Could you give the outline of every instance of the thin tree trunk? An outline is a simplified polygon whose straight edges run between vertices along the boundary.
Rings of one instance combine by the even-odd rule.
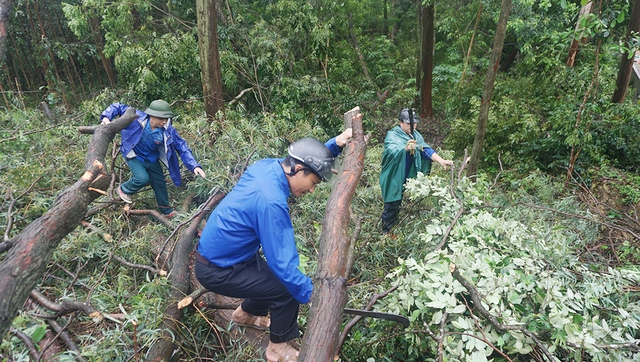
[[[580,39],[581,40],[573,39],[571,43],[567,60],[567,66],[573,67],[576,59],[579,48],[580,43],[584,43],[589,39],[582,35]],[[582,19],[591,13],[592,9],[593,2],[590,1],[586,4],[582,6],[577,20],[575,29],[577,32],[580,31],[580,24]]]
[[[432,88],[433,78],[434,56],[435,36],[434,27],[434,5],[433,2],[429,5],[422,7],[422,69],[421,92],[421,104],[420,115],[424,118],[431,118],[433,115],[432,100]]]
[[[350,205],[363,169],[366,147],[361,118],[357,118],[352,121],[353,137],[346,147],[344,161],[336,184],[333,188],[327,204],[320,241],[321,245],[316,275],[314,279],[314,290],[312,296],[307,328],[304,334],[300,355],[298,361],[332,361],[337,352],[337,347],[342,319],[342,313],[347,301],[346,271],[350,246],[348,234],[348,228],[350,220]]]
[[[9,17],[12,10],[12,0],[0,0],[0,64],[4,63],[5,53],[5,44],[7,36],[9,20]]]
[[[632,73],[633,57],[629,58],[626,53],[622,55],[620,63],[619,70],[616,82],[616,88],[613,95],[612,100],[613,103],[622,103],[625,99]],[[630,40],[632,32],[640,32],[640,0],[634,0],[633,5],[625,39]]]
[[[464,82],[466,74],[466,72],[471,55],[475,37],[482,10],[482,4],[480,1],[478,8],[478,12],[476,18],[475,25],[474,23],[474,28],[467,52],[460,81],[461,85]]]
[[[502,0],[501,10],[498,22],[488,69],[483,88],[481,107],[469,166],[466,173],[473,178],[477,173],[488,122],[490,103],[491,98],[494,88],[502,50],[506,33],[506,27],[511,8],[512,0]]]
[[[85,172],[76,183],[62,191],[51,208],[42,216],[31,223],[12,239],[13,243],[0,265],[0,338],[4,337],[21,307],[41,278],[58,243],[77,226],[84,217],[88,204],[103,194],[92,189],[107,190],[109,186],[109,180],[103,168],[106,151],[115,135],[131,123],[136,116],[134,108],[130,108],[122,117],[108,125],[89,128],[95,131],[89,145],[85,162]]]
[[[217,26],[217,14],[214,0],[196,0],[197,16],[198,40],[200,53],[201,73],[205,109],[208,119],[213,120],[218,111],[223,110],[224,104],[222,90],[222,86],[218,45]]]

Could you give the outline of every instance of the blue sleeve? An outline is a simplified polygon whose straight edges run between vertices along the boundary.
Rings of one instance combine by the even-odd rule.
[[[262,248],[268,264],[273,273],[281,280],[287,289],[298,302],[305,304],[309,302],[313,288],[312,282],[310,278],[302,273],[298,268],[299,264],[299,257],[295,243],[293,228],[289,214],[288,206],[279,202],[263,200],[259,201],[262,205],[257,208],[262,211],[257,213],[257,226],[256,230],[262,245]]]
[[[336,157],[342,153],[343,148],[338,146],[336,142],[336,137],[334,137],[326,142],[325,145],[332,153],[334,157]]]
[[[176,151],[182,160],[184,165],[192,172],[197,167],[202,167],[196,160],[186,142],[178,133],[173,126],[169,126],[169,132],[174,139],[173,145]]]
[[[102,113],[99,120],[101,121],[104,117],[106,117],[111,121],[123,115],[126,110],[130,106],[120,103],[114,103],[107,107]]]
[[[422,157],[431,159],[431,156],[436,153],[431,147],[428,146],[424,148],[423,149],[421,152]]]

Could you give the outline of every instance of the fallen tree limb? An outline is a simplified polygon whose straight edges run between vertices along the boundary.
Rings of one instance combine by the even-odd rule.
[[[95,130],[89,145],[85,162],[85,171],[78,181],[61,192],[54,202],[52,207],[42,216],[32,222],[13,238],[14,243],[0,264],[0,338],[4,337],[22,305],[41,278],[53,253],[59,242],[77,226],[84,217],[89,203],[102,195],[88,189],[90,188],[106,190],[108,186],[108,181],[104,173],[104,158],[106,151],[114,136],[132,122],[136,115],[134,109],[130,108],[123,116],[108,125],[98,126]]]
[[[39,292],[35,290],[31,290],[30,296],[33,300],[43,307],[52,311],[57,312],[53,315],[45,317],[54,319],[67,314],[78,311],[82,312],[96,321],[99,322],[104,318],[103,314],[94,308],[91,304],[83,302],[64,302],[59,304],[52,301],[47,298]]]
[[[80,362],[87,362],[87,360],[81,356],[81,352],[74,342],[70,336],[59,323],[52,319],[47,321],[47,322],[60,338],[64,341],[67,346],[71,351],[75,352],[75,359]]]
[[[207,201],[188,228],[183,231],[178,240],[170,259],[170,271],[168,279],[172,286],[170,297],[174,302],[169,303],[167,308],[164,313],[160,328],[162,331],[161,336],[149,349],[144,360],[151,362],[169,361],[177,347],[174,342],[174,337],[179,327],[182,316],[182,312],[178,307],[176,302],[184,297],[188,292],[190,284],[189,261],[189,256],[194,247],[193,243],[200,223],[210,212],[224,197],[225,193],[218,193],[211,196]]]

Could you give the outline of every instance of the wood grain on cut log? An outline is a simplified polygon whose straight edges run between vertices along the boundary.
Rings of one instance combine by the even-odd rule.
[[[366,149],[366,143],[363,131],[361,117],[350,117],[352,121],[353,136],[345,148],[344,155],[344,160],[337,179],[327,203],[321,236],[318,269],[314,279],[314,288],[308,320],[308,326],[303,338],[299,361],[332,361],[337,352],[337,346],[342,319],[342,313],[347,301],[346,269],[350,245],[348,234],[348,229],[350,218],[350,205],[363,169]]]
[[[89,204],[102,194],[89,188],[105,190],[108,185],[107,177],[99,177],[104,174],[103,166],[106,149],[116,134],[130,124],[135,117],[135,110],[128,111],[121,118],[106,126],[98,126],[91,140],[85,163],[86,171],[77,182],[62,191],[56,199],[52,207],[43,215],[26,226],[19,234],[12,238],[13,244],[0,264],[0,339],[6,335],[13,320],[33,289],[40,280],[55,249],[63,238],[77,227],[84,217]]]

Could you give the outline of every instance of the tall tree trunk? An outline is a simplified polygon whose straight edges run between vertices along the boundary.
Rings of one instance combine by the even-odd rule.
[[[218,111],[223,110],[224,104],[222,93],[222,87],[217,32],[217,13],[215,4],[215,0],[196,0],[197,16],[198,40],[200,53],[201,73],[205,110],[208,118],[213,120]]]
[[[421,92],[421,102],[420,115],[424,118],[431,118],[433,115],[432,100],[432,86],[433,78],[434,56],[435,37],[434,26],[434,4],[432,1],[431,4],[422,7],[422,69]]]
[[[574,66],[575,61],[579,48],[580,43],[584,43],[589,39],[582,35],[579,41],[578,39],[573,39],[571,43],[567,60],[567,66],[572,67]],[[586,4],[582,6],[577,20],[575,30],[583,35],[584,33],[580,32],[580,24],[582,19],[591,13],[592,9],[593,2],[590,1]]]
[[[625,98],[632,73],[633,57],[629,58],[627,54],[623,54],[621,58],[616,84],[616,89],[613,94],[612,101],[614,103],[622,103]],[[640,0],[634,0],[632,8],[631,15],[627,29],[625,40],[630,40],[632,32],[640,32]]]
[[[95,131],[89,145],[85,162],[85,172],[77,182],[61,192],[50,209],[42,216],[31,223],[11,240],[11,247],[0,264],[0,339],[5,336],[18,312],[35,286],[40,280],[58,243],[77,226],[84,217],[88,204],[102,195],[94,189],[106,190],[109,185],[109,179],[104,172],[103,168],[106,151],[115,135],[131,123],[136,118],[135,109],[129,108],[122,117],[108,125],[91,127]]]
[[[311,300],[311,306],[308,318],[308,325],[303,338],[302,347],[298,361],[332,361],[337,352],[337,347],[342,319],[342,313],[347,300],[346,270],[350,246],[348,234],[348,228],[350,220],[350,205],[363,169],[366,147],[361,118],[357,118],[352,121],[353,137],[346,147],[344,161],[336,184],[333,188],[327,203],[320,242],[321,247],[319,257],[317,271],[314,281],[314,289]]]
[[[494,87],[506,33],[506,27],[511,10],[512,0],[502,0],[501,10],[498,22],[488,69],[483,87],[481,106],[475,137],[467,173],[471,177],[477,174],[480,159],[488,122],[490,103],[491,98]]]
[[[0,0],[0,64],[4,63],[5,51],[5,43],[7,35],[8,30],[9,16],[11,12],[12,8],[12,0]]]

